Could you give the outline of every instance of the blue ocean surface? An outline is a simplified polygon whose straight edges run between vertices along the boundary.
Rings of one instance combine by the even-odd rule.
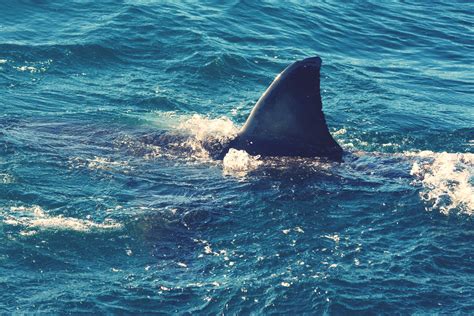
[[[0,4],[0,313],[239,314],[474,314],[474,4],[470,1],[173,1],[3,0]],[[330,131],[347,153],[342,164],[318,159],[253,157],[241,151],[231,151],[223,161],[212,159],[203,142],[225,143],[240,129],[258,98],[282,69],[296,60],[317,55],[322,57],[321,87],[324,110]]]

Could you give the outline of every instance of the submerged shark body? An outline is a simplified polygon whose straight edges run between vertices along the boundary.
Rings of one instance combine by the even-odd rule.
[[[271,156],[286,156],[321,157],[337,161],[342,159],[343,150],[332,137],[328,129],[322,109],[322,105],[320,93],[320,77],[321,57],[312,57],[295,62],[286,68],[272,83],[258,101],[236,138],[230,142],[220,155],[222,159],[231,148],[245,151],[252,155]]]

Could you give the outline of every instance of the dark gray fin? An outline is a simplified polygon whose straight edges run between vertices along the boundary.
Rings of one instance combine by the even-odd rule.
[[[322,61],[319,57],[312,57],[294,63],[286,68],[273,82],[258,101],[237,137],[229,144],[229,148],[233,148],[247,151],[250,155],[277,156],[323,157],[338,161],[342,159],[343,150],[333,138],[329,132],[323,112],[320,91],[320,69]]]

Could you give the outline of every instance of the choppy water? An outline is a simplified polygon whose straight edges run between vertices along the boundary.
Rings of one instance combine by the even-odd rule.
[[[229,1],[225,2],[83,1],[5,1],[0,6],[0,312],[225,313],[326,313],[330,314],[377,313],[474,313],[474,128],[473,124],[474,6],[468,1],[411,2],[278,2]],[[274,77],[293,60],[315,55],[323,57],[322,79],[323,103],[331,131],[349,154],[343,164],[321,162],[315,159],[260,159],[232,151],[223,162],[211,160],[199,142],[211,138],[222,141],[234,134],[245,120],[254,103]],[[167,144],[154,141],[162,133],[170,135]]]

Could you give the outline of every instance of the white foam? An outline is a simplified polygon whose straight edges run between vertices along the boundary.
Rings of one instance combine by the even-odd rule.
[[[65,217],[61,215],[57,216],[50,216],[40,207],[35,205],[28,207],[23,206],[17,207],[10,207],[9,212],[2,212],[3,222],[5,224],[15,226],[20,226],[26,230],[19,233],[24,236],[34,235],[39,230],[68,231],[85,232],[83,233],[121,229],[123,225],[110,220],[106,220],[102,223],[98,223],[90,220],[80,219],[69,217]]]
[[[347,130],[345,128],[341,128],[343,129],[340,129],[336,131],[333,132],[332,135],[337,136],[343,135],[347,133]]]
[[[324,235],[323,237],[331,240],[335,242],[335,243],[339,243],[340,239],[340,236],[337,234],[333,234],[335,235]]]
[[[13,67],[17,70],[23,72],[37,73],[41,72],[45,72],[49,67],[50,64],[51,66],[52,61],[53,60],[49,59],[45,61],[31,62],[25,62],[26,64],[22,66],[19,66]],[[4,63],[8,62],[6,61],[8,60],[0,60],[5,62],[3,62]],[[2,62],[0,62],[1,65],[2,63]]]
[[[222,147],[236,136],[238,128],[229,118],[224,116],[217,118],[212,118],[198,114],[190,115],[181,115],[174,112],[159,112],[154,114],[150,120],[155,127],[161,130],[169,130],[187,138],[179,137],[176,138],[176,143],[171,144],[167,144],[167,147],[181,149],[189,154],[188,158],[192,160],[207,161],[211,161],[210,154],[206,148],[217,148]],[[153,149],[151,154],[145,158],[153,158],[161,156],[169,156],[169,153],[163,152],[159,146],[155,148],[146,148]]]
[[[417,153],[406,153],[406,155],[417,158],[412,166],[411,173],[415,178],[414,185],[418,185],[423,188],[420,194],[421,199],[426,202],[428,210],[439,210],[442,214],[457,213],[461,213],[474,216],[474,154],[468,153],[436,153],[429,151],[424,151]]]
[[[253,156],[249,155],[246,151],[242,150],[238,150],[231,148],[224,158],[223,163],[224,173],[226,174],[239,176],[246,175],[250,171],[255,169],[263,163],[259,160],[260,156]]]
[[[190,117],[185,119],[177,126],[179,130],[190,133],[196,140],[201,141],[216,140],[222,143],[224,143],[232,139],[237,135],[238,129],[230,119],[224,116],[214,119],[200,115],[196,114]]]
[[[33,73],[38,72],[38,69],[36,67],[32,66],[22,66],[18,67],[14,67],[18,70],[23,72],[27,71]]]
[[[236,136],[238,129],[229,118],[225,117],[215,118],[211,118],[196,114],[189,117],[183,117],[181,121],[174,127],[180,132],[184,134],[188,134],[190,137],[181,145],[190,148],[192,152],[192,158],[195,159],[208,160],[210,157],[209,153],[203,146],[203,144],[218,143],[216,144],[224,145]]]
[[[126,173],[133,168],[129,166],[129,163],[125,161],[114,161],[109,158],[103,157],[95,156],[92,158],[81,158],[77,157],[70,160],[74,167],[82,167],[87,168],[93,170],[106,170],[104,171],[120,170]]]
[[[7,173],[0,173],[0,184],[9,184],[14,182],[14,177],[11,175]]]
[[[128,166],[128,163],[124,161],[123,162],[119,161],[112,161],[108,158],[96,156],[92,159],[87,160],[87,167],[90,169],[96,169],[109,170],[115,167],[121,167]]]

